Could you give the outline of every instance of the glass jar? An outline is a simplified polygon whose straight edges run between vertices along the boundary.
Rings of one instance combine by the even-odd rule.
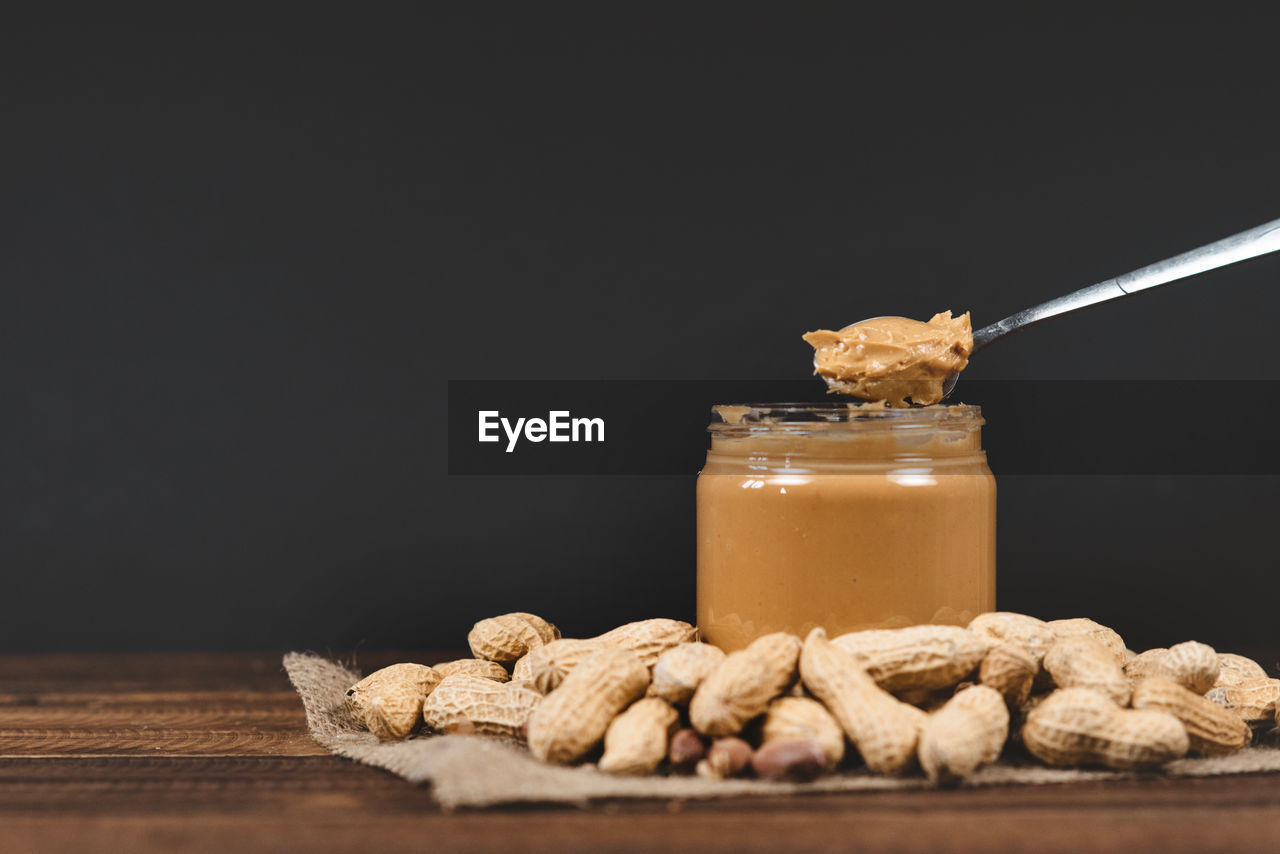
[[[995,483],[981,446],[981,408],[967,405],[896,409],[831,403],[716,406],[707,460],[697,482],[697,612],[702,638],[727,650],[739,649],[760,635],[783,630],[803,636],[812,628],[823,625],[831,636],[854,630],[932,623],[962,624],[995,606]]]

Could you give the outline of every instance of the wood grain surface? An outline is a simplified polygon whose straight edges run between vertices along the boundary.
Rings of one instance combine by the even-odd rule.
[[[1006,851],[1229,852],[1280,850],[1280,775],[1170,781],[1159,777],[1122,783],[930,792],[850,794],[690,803],[609,801],[583,809],[539,806],[443,814],[426,790],[374,769],[329,756],[307,737],[301,707],[273,654],[151,654],[0,656],[0,852],[286,851],[639,852],[919,851],[934,852]],[[435,661],[455,657],[448,652],[364,654],[358,664],[367,670],[395,660]]]

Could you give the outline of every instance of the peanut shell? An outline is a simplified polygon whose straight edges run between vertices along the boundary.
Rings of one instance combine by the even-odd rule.
[[[476,623],[468,635],[468,642],[474,657],[498,662],[502,664],[510,664],[532,650],[544,645],[554,629],[545,621],[527,614],[516,612],[482,620]]]
[[[510,616],[520,617],[527,623],[532,626],[542,640],[544,644],[560,638],[561,634],[560,630],[554,625],[539,616],[524,612],[513,612]]]
[[[503,666],[493,661],[472,658],[455,660],[433,665],[433,669],[443,678],[458,674],[466,674],[501,682],[507,682],[511,677]]]
[[[1003,643],[991,649],[983,659],[978,674],[979,683],[995,690],[1003,697],[1010,708],[1019,708],[1030,695],[1034,680],[1039,668],[1034,657],[1026,647],[1017,643]]]
[[[654,666],[649,694],[663,699],[672,704],[682,706],[690,701],[696,688],[726,657],[722,650],[709,644],[693,642],[680,644],[669,649],[660,656]]]
[[[914,760],[921,725],[928,714],[899,700],[881,688],[857,663],[853,656],[831,643],[823,629],[815,627],[806,638],[800,658],[800,675],[807,689],[828,708],[860,753],[868,768],[876,773],[895,774],[905,771]]]
[[[1218,680],[1220,669],[1219,656],[1213,648],[1203,643],[1188,641],[1166,649],[1155,649],[1144,652],[1128,662],[1124,667],[1125,675],[1134,683],[1149,678],[1161,678],[1170,680],[1199,695],[1206,693]]]
[[[674,646],[695,641],[697,636],[697,629],[689,623],[671,619],[657,618],[624,624],[593,639],[606,646],[629,650],[638,655],[647,667],[653,667],[661,655]]]
[[[771,701],[788,689],[795,680],[801,643],[798,637],[785,633],[776,633],[756,639],[744,649],[728,654],[700,684],[694,693],[689,708],[690,720],[695,729],[706,735],[726,736],[738,734],[747,722],[766,711]]]
[[[420,721],[424,701],[441,680],[440,674],[428,666],[411,663],[399,663],[381,669],[363,678],[347,691],[347,702],[358,719],[375,735],[382,740],[402,739],[409,735]]]
[[[1120,706],[1128,704],[1132,688],[1117,658],[1107,647],[1090,635],[1082,633],[1056,641],[1045,655],[1043,663],[1044,670],[1052,677],[1055,684],[1061,688],[1089,688],[1099,691]]]
[[[989,612],[977,616],[968,624],[968,630],[997,644],[1008,642],[1020,644],[1030,652],[1038,665],[1055,639],[1054,631],[1046,622],[1030,616],[1013,612]]]
[[[540,702],[528,720],[527,733],[530,751],[538,759],[562,764],[573,762],[601,741],[610,723],[619,712],[643,694],[649,682],[649,671],[637,654],[621,649],[605,649],[590,655],[574,668],[556,690]]]
[[[927,721],[920,736],[918,755],[921,766],[930,780],[935,783],[952,783],[967,777],[980,767],[998,759],[1008,737],[1010,718],[1004,695],[992,688],[978,685],[958,693]]]
[[[604,753],[596,766],[603,772],[618,774],[645,774],[653,772],[666,757],[670,739],[679,723],[679,714],[668,702],[655,697],[647,697],[636,701],[611,722],[604,736]]]
[[[1233,711],[1245,721],[1252,724],[1263,724],[1273,720],[1280,705],[1280,679],[1263,678],[1244,681],[1234,685],[1213,688],[1205,694],[1206,699]]]
[[[1234,712],[1167,678],[1151,677],[1139,681],[1133,691],[1132,704],[1134,709],[1151,709],[1170,713],[1179,719],[1186,729],[1192,751],[1205,755],[1216,755],[1234,752],[1249,745],[1253,734],[1249,725]]]
[[[1234,686],[1257,679],[1267,679],[1268,675],[1264,668],[1257,662],[1242,655],[1227,653],[1219,653],[1218,657],[1219,665],[1219,675],[1213,687],[1225,687]]]
[[[519,682],[501,683],[489,678],[465,673],[457,673],[442,680],[425,700],[422,710],[423,720],[427,727],[437,732],[488,735],[520,738],[522,730],[533,710],[543,699],[541,694]]]
[[[518,662],[517,667],[523,662],[523,670],[529,674],[528,678],[544,693],[552,692],[580,662],[593,653],[610,648],[596,640],[571,639],[561,638],[531,651]]]
[[[921,625],[898,629],[870,630],[843,634],[830,642],[850,654],[882,688],[891,692],[938,689],[954,686],[975,669],[992,645],[990,640],[960,627],[940,625]]]
[[[1089,688],[1063,688],[1044,699],[1027,717],[1021,731],[1023,743],[1032,754],[1047,764],[1056,766],[1099,765],[1122,770],[1158,766],[1184,755],[1190,746],[1186,729],[1176,716],[1160,711],[1123,709],[1102,693]]]
[[[1055,640],[1062,640],[1082,636],[1089,637],[1101,644],[1121,668],[1126,662],[1126,645],[1122,637],[1112,629],[1089,618],[1071,618],[1049,621],[1047,625],[1054,632]]]

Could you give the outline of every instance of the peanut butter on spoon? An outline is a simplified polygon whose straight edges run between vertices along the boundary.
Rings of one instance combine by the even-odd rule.
[[[944,398],[948,378],[964,369],[974,348],[973,334],[968,312],[955,318],[948,311],[934,315],[928,322],[890,316],[867,319],[836,331],[819,329],[802,336],[815,350],[815,374],[822,376],[831,391],[897,407],[936,404]]]
[[[949,393],[973,352],[1011,333],[1051,318],[1280,250],[1280,220],[1275,220],[1026,309],[973,332],[968,313],[954,319],[948,310],[923,323],[902,317],[875,317],[835,331],[819,330],[802,336],[815,348],[815,372],[827,381],[830,391],[897,406],[937,404]]]

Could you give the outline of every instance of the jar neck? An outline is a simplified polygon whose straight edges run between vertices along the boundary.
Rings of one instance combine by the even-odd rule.
[[[887,447],[879,443],[869,446],[861,442],[854,443],[787,439],[779,443],[757,438],[748,440],[714,439],[707,455],[704,473],[801,472],[816,474],[879,474],[904,468],[927,470],[934,473],[971,474],[988,472],[986,456],[975,436],[970,441],[925,443],[911,447]]]
[[[717,419],[708,429],[712,439],[707,462],[730,466],[806,467],[894,466],[925,463],[957,466],[986,464],[981,442],[981,427],[984,422],[977,406],[929,407],[907,410],[889,410],[837,404],[805,405],[773,404],[716,408]]]

